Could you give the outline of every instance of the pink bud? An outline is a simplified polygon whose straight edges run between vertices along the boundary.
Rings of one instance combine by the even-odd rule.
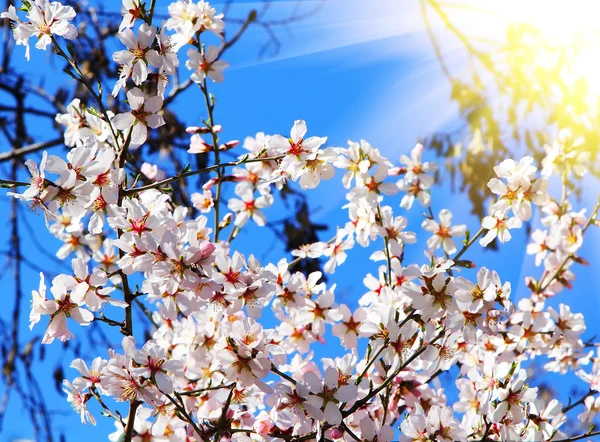
[[[202,186],[203,190],[209,190],[213,187],[219,182],[219,178],[218,177],[214,177],[209,180]]]
[[[393,167],[388,170],[388,176],[395,176],[402,175],[406,174],[407,170],[407,168],[405,167]]]
[[[229,141],[224,144],[220,145],[219,148],[220,151],[227,151],[235,147],[239,144],[239,140],[231,140],[233,141]]]
[[[193,126],[186,128],[186,130],[187,133],[198,134],[205,134],[210,133],[210,129],[208,127],[203,127]]]
[[[334,427],[331,432],[331,437],[334,439],[339,439],[343,437],[343,431],[337,427]]]

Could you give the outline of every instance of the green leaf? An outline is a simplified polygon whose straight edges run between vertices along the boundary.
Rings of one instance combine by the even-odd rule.
[[[31,5],[29,1],[27,0],[22,0],[22,6],[17,9],[21,11],[27,12],[31,9]]]

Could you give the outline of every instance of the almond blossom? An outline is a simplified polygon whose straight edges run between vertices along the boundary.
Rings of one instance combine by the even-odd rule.
[[[446,254],[454,254],[457,250],[456,244],[452,239],[452,237],[465,235],[466,229],[466,225],[451,226],[452,218],[451,212],[446,209],[442,209],[439,214],[439,223],[432,219],[425,219],[422,224],[423,229],[433,233],[427,242],[428,247],[432,250],[436,250],[441,246]]]
[[[45,273],[31,296],[30,328],[50,316],[42,344],[69,340],[84,332],[71,330],[69,321],[113,328],[123,335],[120,348],[88,358],[88,352],[71,362],[75,379],[63,382],[66,398],[83,422],[95,423],[97,407],[117,425],[109,440],[128,438],[137,441],[229,440],[236,441],[328,440],[388,442],[397,438],[414,441],[565,440],[575,415],[584,423],[592,422],[600,407],[595,393],[600,389],[600,356],[592,351],[584,315],[560,301],[547,302],[572,286],[579,266],[588,262],[582,255],[588,230],[597,227],[600,204],[591,209],[572,197],[586,169],[586,156],[574,152],[580,141],[563,132],[543,158],[504,159],[492,169],[496,175],[487,183],[484,220],[452,226],[452,212],[413,209],[415,199],[425,208],[438,206],[437,165],[427,160],[424,146],[396,146],[404,153],[396,163],[367,141],[348,142],[348,148],[328,147],[326,137],[309,136],[305,120],[295,120],[288,136],[259,132],[239,143],[224,137],[231,129],[214,121],[216,102],[206,78],[222,83],[227,63],[219,59],[231,40],[210,46],[207,33],[225,40],[223,15],[206,1],[178,0],[168,6],[169,19],[162,25],[151,23],[154,4],[123,0],[118,38],[125,46],[112,55],[121,66],[115,94],[131,80],[136,86],[127,91],[129,111],[114,114],[93,109],[124,108],[93,93],[89,110],[76,98],[56,118],[69,152],[26,160],[29,181],[16,182],[26,190],[12,196],[44,211],[49,233],[59,240],[56,257],[72,259],[69,270],[53,278],[48,299]],[[261,243],[260,229],[268,226],[278,235],[278,222],[267,225],[266,210],[287,196],[317,187],[338,176],[346,201],[328,200],[344,219],[330,229],[314,228],[309,239],[289,243],[286,250]],[[187,166],[178,171],[161,163],[162,145],[155,157],[132,151],[146,142],[149,129],[166,125],[161,107],[194,81],[195,100],[208,105],[188,130],[191,144],[176,153]],[[476,242],[485,247],[498,237],[498,250],[525,221],[533,224],[527,251],[540,274],[528,274],[516,297],[506,275],[482,264],[471,252]],[[13,6],[3,16],[13,20],[16,43],[24,45],[36,34],[43,49],[57,37],[74,38],[74,10],[56,2],[30,1],[27,23],[20,20]],[[564,406],[543,389],[539,377],[527,372],[535,358],[544,360],[539,369],[561,375],[572,371],[588,393]],[[179,82],[177,51],[188,44],[188,78]],[[558,197],[549,181],[559,178],[566,191]],[[173,95],[164,97],[168,81],[175,83]],[[187,178],[194,175],[204,178],[201,185]],[[143,336],[138,318],[149,325]],[[330,358],[315,358],[324,348]],[[455,241],[465,236],[460,252]]]
[[[192,81],[199,83],[203,82],[207,76],[209,78],[214,82],[221,83],[224,79],[223,72],[229,65],[228,63],[222,60],[218,60],[219,54],[219,49],[215,46],[209,46],[203,53],[199,52],[196,49],[192,48],[187,51],[188,60],[186,62],[186,67],[194,72],[191,76]]]
[[[38,39],[35,45],[38,49],[46,50],[47,46],[51,44],[54,36],[60,36],[66,39],[71,40],[77,38],[78,32],[75,26],[69,22],[74,19],[76,15],[75,10],[69,6],[65,6],[58,2],[46,0],[35,0],[27,3],[27,18],[30,20],[26,22],[21,21],[17,14],[14,6],[10,5],[8,12],[2,12],[0,18],[7,18],[13,21],[13,33],[17,44],[26,46],[26,59],[30,60],[28,39],[35,35]]]
[[[143,92],[138,88],[134,88],[127,92],[127,96],[128,102],[131,108],[131,112],[117,114],[113,119],[113,123],[116,129],[126,132],[130,129],[131,148],[140,147],[147,140],[147,128],[157,128],[165,124],[163,117],[158,113],[162,107],[163,102],[162,98],[155,96],[146,100]]]

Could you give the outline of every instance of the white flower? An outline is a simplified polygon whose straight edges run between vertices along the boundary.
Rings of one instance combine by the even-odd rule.
[[[504,217],[493,215],[495,216],[486,216],[482,222],[482,228],[489,229],[485,236],[479,240],[481,246],[485,247],[497,237],[501,243],[505,243],[511,239],[511,235],[508,229],[520,228],[522,224],[519,218],[515,217],[508,219]]]
[[[332,244],[328,244],[322,255],[329,257],[329,259],[323,268],[326,273],[333,273],[337,265],[341,265],[346,259],[347,255],[344,250],[351,249],[354,245],[354,241],[351,235],[346,235],[344,231],[340,230],[336,236],[336,241]]]
[[[63,390],[67,395],[67,401],[71,404],[72,408],[80,414],[81,422],[84,425],[88,420],[92,425],[96,425],[95,419],[87,409],[86,403],[91,398],[91,394],[82,392],[83,388],[80,386],[71,384],[66,378],[63,382],[64,387]]]
[[[202,194],[198,193],[193,193],[191,196],[191,200],[195,208],[199,210],[202,213],[209,213],[214,205],[214,201],[211,190],[204,190]]]
[[[519,422],[523,420],[526,414],[526,409],[527,405],[535,400],[537,395],[537,388],[530,388],[524,383],[527,378],[525,369],[520,369],[517,373],[516,377],[511,378],[506,387],[499,389],[497,394],[499,402],[491,414],[491,421],[496,423],[501,421],[509,412],[514,422]]]
[[[128,28],[131,28],[134,24],[136,19],[141,18],[144,11],[142,4],[142,0],[122,0],[121,13],[124,16],[119,27],[119,33]]]
[[[162,67],[162,62],[161,58],[155,50],[150,48],[155,38],[156,32],[155,28],[144,23],[140,27],[138,31],[137,39],[131,29],[126,29],[122,32],[118,34],[119,39],[127,48],[127,50],[118,51],[113,54],[113,60],[121,65],[128,65],[132,66],[132,71],[131,76],[134,83],[139,85],[146,81],[148,74],[148,61],[156,67]]]
[[[300,178],[299,183],[302,189],[316,188],[319,184],[321,179],[328,180],[334,176],[335,170],[331,163],[338,157],[333,148],[326,148],[308,156],[305,162],[305,165],[301,172],[302,174]]]
[[[158,165],[149,163],[148,162],[144,162],[139,170],[150,180],[155,181],[160,181],[164,179],[166,175],[164,171],[158,168]]]
[[[197,3],[187,0],[181,0],[169,4],[168,11],[170,16],[165,25],[166,29],[171,29],[177,31],[177,39],[181,45],[187,43],[198,32],[209,31],[220,37],[224,27],[223,14],[216,14],[216,10],[210,6],[208,2],[201,0]]]
[[[30,322],[30,331],[34,325],[40,321],[41,315],[45,315],[50,314],[54,311],[54,303],[46,298],[46,287],[43,273],[40,273],[40,279],[39,290],[33,290],[32,292],[31,309],[29,318]]]
[[[422,156],[424,148],[423,144],[417,144],[411,151],[410,158],[405,155],[400,156],[400,161],[406,165],[406,172],[405,179],[408,183],[418,179],[422,187],[426,189],[431,187],[434,182],[433,176],[427,174],[437,171],[437,166],[435,163],[427,162],[422,162]]]
[[[27,12],[27,18],[31,21],[27,22],[23,22],[18,18],[14,6],[10,6],[8,12],[3,12],[0,16],[2,18],[7,18],[16,22],[13,31],[16,43],[27,47],[26,57],[29,61],[29,52],[28,39],[32,36],[36,36],[38,40],[35,46],[39,49],[45,50],[48,45],[52,43],[52,36],[60,36],[70,40],[77,38],[78,34],[76,27],[69,22],[76,17],[75,10],[70,6],[65,6],[58,2],[51,2],[48,0],[35,0],[29,2],[29,8]]]
[[[74,336],[67,328],[67,318],[73,318],[81,325],[89,325],[94,319],[93,313],[79,306],[84,304],[85,287],[79,285],[68,294],[69,289],[63,282],[55,277],[51,290],[54,297],[53,306],[48,305],[47,313],[51,316],[50,322],[41,343],[48,344],[52,342],[57,338],[64,342]]]
[[[202,54],[195,48],[189,49],[187,53],[188,59],[186,62],[186,67],[190,70],[194,71],[191,76],[191,80],[197,83],[202,83],[207,76],[213,81],[219,83],[224,81],[223,70],[230,66],[227,62],[217,59],[219,55],[219,49],[215,46],[210,45]]]
[[[310,404],[323,412],[325,420],[332,425],[339,425],[342,421],[342,415],[339,408],[339,404],[343,402],[347,403],[357,398],[358,387],[352,383],[344,385],[339,385],[338,371],[333,367],[329,367],[325,370],[323,382],[314,372],[309,372],[305,374],[303,379],[308,385],[313,394],[308,397]],[[313,417],[318,418],[321,416],[314,416]]]
[[[131,142],[130,146],[133,148],[141,146],[147,140],[147,127],[153,128],[157,128],[165,124],[163,117],[157,114],[162,107],[163,102],[162,98],[157,96],[152,97],[145,101],[144,93],[138,88],[134,88],[127,92],[128,102],[131,108],[131,112],[121,113],[117,115],[113,118],[113,124],[118,130],[125,131],[132,127],[131,136]]]
[[[314,156],[318,151],[319,147],[325,143],[328,138],[314,137],[305,138],[307,131],[307,126],[304,120],[296,120],[290,132],[290,137],[286,138],[277,134],[272,136],[268,142],[268,147],[279,154],[286,154],[280,165],[280,169],[294,177],[300,175],[302,168],[306,167],[306,161]]]
[[[235,226],[243,227],[251,217],[258,226],[264,226],[266,222],[266,218],[261,209],[271,206],[273,203],[273,198],[270,194],[262,195],[255,199],[252,189],[242,189],[239,193],[236,192],[241,199],[231,198],[228,203],[228,208],[236,214],[235,221]]]
[[[427,244],[430,250],[437,250],[441,245],[446,254],[454,254],[457,250],[456,244],[452,239],[452,237],[465,235],[466,229],[466,225],[462,224],[462,225],[451,226],[452,218],[452,213],[446,209],[442,209],[439,214],[439,223],[432,219],[425,219],[422,224],[423,229],[433,233],[433,236],[428,239]]]

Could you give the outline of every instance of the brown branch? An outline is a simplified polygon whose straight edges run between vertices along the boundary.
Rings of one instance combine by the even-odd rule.
[[[16,149],[14,149],[9,152],[0,153],[0,163],[14,158],[18,158],[31,153],[50,148],[58,145],[64,142],[62,137],[56,139],[38,143],[36,143]]]

